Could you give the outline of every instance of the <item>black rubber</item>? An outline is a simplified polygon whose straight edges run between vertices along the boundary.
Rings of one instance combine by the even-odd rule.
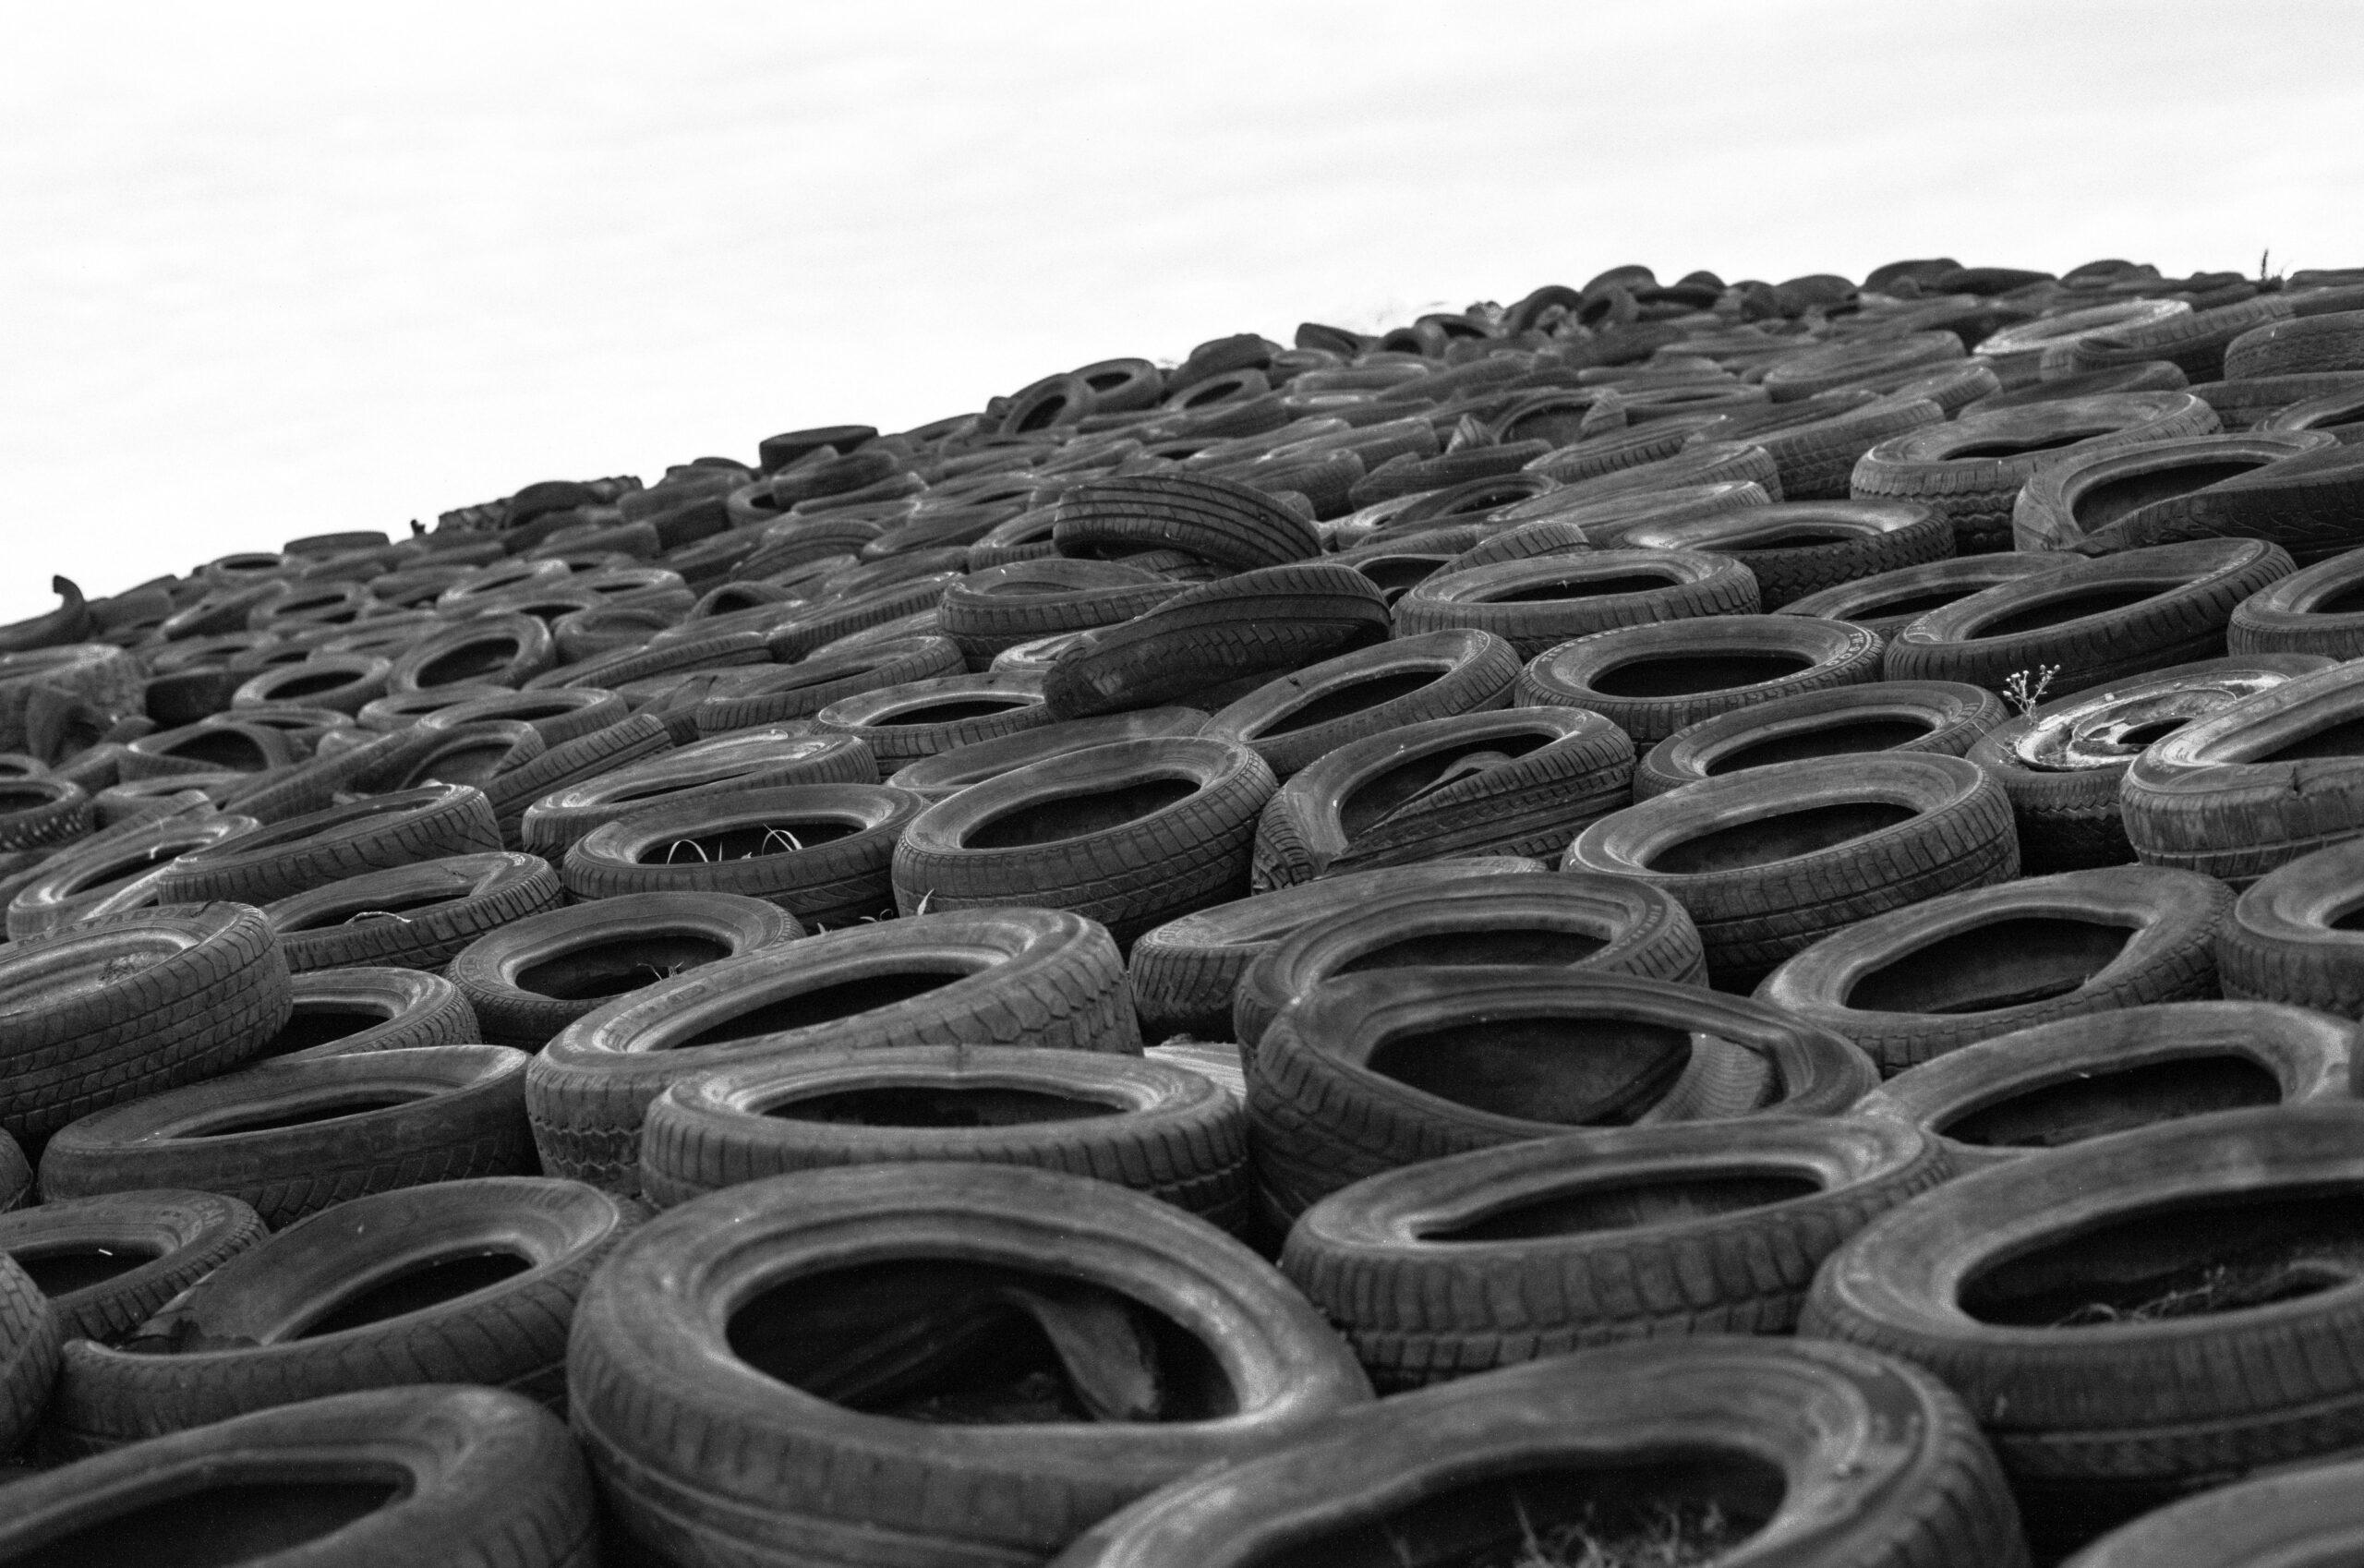
[[[2272,465],[2306,452],[2336,444],[2323,432],[2264,433],[2207,435],[2075,454],[2037,468],[2014,502],[2012,533],[2015,549],[2052,550],[2081,547],[2090,539],[2098,550],[2200,535],[2134,537],[2153,531],[2152,506]]]
[[[176,903],[224,899],[259,904],[368,872],[434,859],[501,849],[495,812],[485,792],[465,784],[429,786],[367,798],[273,824],[178,857],[166,867],[157,885],[160,899]]]
[[[792,785],[878,782],[878,767],[866,743],[850,735],[804,733],[802,726],[780,726],[728,733],[606,771],[586,781],[549,792],[526,808],[520,824],[520,840],[526,850],[557,863],[569,849],[602,824],[653,808],[719,801],[754,790]]]
[[[1630,627],[1597,633],[1540,654],[1522,672],[1512,701],[1518,706],[1558,706],[1586,709],[1608,718],[1644,748],[1713,715],[1808,692],[1875,681],[1880,675],[1883,645],[1876,634],[1847,623],[1800,616],[1733,615]]]
[[[51,1139],[39,1165],[42,1192],[59,1198],[154,1188],[187,1188],[239,1197],[273,1227],[368,1193],[480,1176],[530,1173],[535,1160],[523,1113],[525,1055],[503,1047],[466,1044],[273,1061],[91,1114]]]
[[[726,959],[612,999],[561,1031],[535,1059],[527,1074],[527,1108],[544,1168],[629,1193],[637,1190],[640,1131],[646,1108],[670,1083],[701,1071],[814,1046],[858,1048],[895,1044],[1017,1044],[1139,1054],[1140,1039],[1121,960],[1104,928],[1070,912],[1014,909],[931,915],[852,927]]]
[[[2364,656],[2364,605],[2357,602],[2357,590],[2364,582],[2364,552],[2350,551],[2303,568],[2260,589],[2236,608],[2226,629],[2226,646],[2235,655],[2314,655],[2340,661]]]
[[[476,937],[518,919],[558,907],[564,896],[556,873],[537,856],[505,850],[443,858],[361,874],[278,899],[263,907],[293,972],[358,966],[439,970]]]
[[[1012,1563],[1044,1560],[1105,1514],[1206,1465],[1295,1436],[1369,1398],[1369,1384],[1341,1341],[1276,1271],[1202,1220],[1109,1183],[1010,1166],[935,1164],[811,1172],[732,1188],[663,1213],[621,1245],[578,1307],[568,1364],[573,1422],[623,1534],[664,1561],[756,1562],[790,1539],[808,1561],[859,1562],[886,1539],[906,1561]],[[1031,1364],[1074,1413],[1026,1427],[916,1423],[893,1416],[972,1368],[1001,1381]],[[913,1369],[882,1382],[880,1354]]]
[[[1068,491],[1059,500],[1053,538],[1060,555],[1119,557],[1160,549],[1176,549],[1238,572],[1311,559],[1321,549],[1316,530],[1259,488],[1214,476],[1162,473],[1101,479]]]
[[[1688,985],[1575,969],[1506,966],[1383,971],[1337,977],[1285,1008],[1265,1032],[1248,1066],[1251,1149],[1263,1201],[1284,1222],[1321,1198],[1370,1175],[1452,1153],[1540,1138],[1573,1127],[1628,1125],[1670,1100],[1696,1063],[1721,1068],[1752,1090],[1720,1115],[1837,1116],[1878,1081],[1870,1059],[1846,1040],[1752,1001]]]
[[[1520,667],[1520,657],[1504,639],[1481,631],[1448,630],[1405,636],[1323,661],[1272,681],[1212,716],[1198,733],[1249,746],[1282,780],[1349,742],[1434,718],[1504,706]]]
[[[468,1000],[444,977],[410,969],[351,967],[312,971],[295,976],[290,988],[295,1006],[287,1021],[257,1055],[258,1059],[306,1059],[350,1053],[481,1043],[483,1036]]]
[[[1888,640],[1923,614],[1999,584],[2069,567],[2078,558],[2062,554],[2011,552],[1963,556],[1860,578],[1802,597],[1781,607],[1780,613],[1852,622]]]
[[[2213,878],[2157,868],[2119,866],[2032,877],[1939,896],[1832,934],[1782,963],[1755,989],[1757,999],[1853,1040],[1889,1076],[1977,1041],[2061,1018],[2106,1012],[2141,1004],[2208,998],[2218,991],[2214,948],[2231,911],[2232,895]]]
[[[725,671],[695,711],[700,732],[707,735],[807,718],[847,695],[959,673],[965,667],[960,648],[947,636],[926,636],[889,641],[840,653],[817,654],[792,664]]]
[[[1754,614],[1759,607],[1758,586],[1747,568],[1733,559],[1690,549],[1596,549],[1514,560],[1461,570],[1447,568],[1419,583],[1396,601],[1393,615],[1400,636],[1447,630],[1483,631],[1507,641],[1523,661],[1574,638],[1621,626],[1705,617]]]
[[[1710,973],[1719,987],[1750,987],[1779,963],[1833,932],[1958,890],[2010,881],[2019,868],[2008,799],[1992,778],[1965,759],[1934,754],[1879,753],[1782,763],[1707,781],[1648,800],[1594,822],[1569,847],[1562,867],[1656,880],[1688,910],[1700,931]]]
[[[365,1196],[287,1227],[221,1265],[143,1324],[119,1349],[75,1341],[65,1357],[50,1423],[59,1449],[91,1452],[322,1395],[419,1383],[481,1383],[565,1409],[564,1359],[569,1317],[595,1268],[644,1216],[640,1206],[573,1182],[514,1176],[450,1182]]]
[[[136,818],[117,826],[121,830],[97,833],[42,863],[38,875],[19,887],[8,901],[6,919],[7,937],[18,942],[62,928],[94,914],[124,911],[157,900],[157,884],[163,868],[183,852],[229,839],[258,826],[252,818],[206,810]]]
[[[1951,522],[1927,506],[1852,501],[1791,501],[1683,522],[1635,525],[1620,532],[1619,543],[1652,550],[1708,552],[1735,559],[1755,578],[1761,607],[1769,611],[1837,585],[1952,557],[1955,546]]]
[[[60,1357],[60,1325],[56,1310],[21,1268],[6,1258],[0,1258],[0,1453],[14,1453],[33,1429],[49,1401]]]
[[[2005,719],[2010,710],[1996,694],[1956,681],[1882,681],[1812,692],[1704,718],[1660,742],[1635,764],[1634,790],[1636,802],[1710,778],[1802,758],[1889,751],[1960,755]]]
[[[54,1200],[0,1215],[0,1248],[49,1298],[62,1339],[84,1338],[115,1344],[181,1291],[265,1236],[268,1230],[250,1206],[233,1197],[189,1189],[151,1189]]]

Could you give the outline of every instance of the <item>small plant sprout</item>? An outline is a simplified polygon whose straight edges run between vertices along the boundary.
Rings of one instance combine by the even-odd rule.
[[[2030,715],[2043,701],[2052,681],[2059,672],[2060,667],[2056,665],[2044,665],[2039,667],[2032,681],[2029,671],[2023,669],[2013,673],[2006,682],[2001,694],[2014,706],[2022,717]]]

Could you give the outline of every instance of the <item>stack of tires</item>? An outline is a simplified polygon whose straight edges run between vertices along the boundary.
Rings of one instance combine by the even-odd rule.
[[[640,478],[540,482],[412,532],[298,538],[0,626],[0,1561],[272,1561],[879,1564],[1424,1562],[2203,1563],[2316,1560],[2364,1526],[2343,1453],[2364,1443],[2358,1030],[2364,969],[2364,271],[2256,280],[2103,260],[2058,275],[1933,259],[1773,283],[1627,268],[1370,336],[1323,325],[1075,368],[919,429],[805,428]]]

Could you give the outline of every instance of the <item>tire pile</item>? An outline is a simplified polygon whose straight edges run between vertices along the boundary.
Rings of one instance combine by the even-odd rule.
[[[2363,1526],[2364,1130],[2364,270],[2258,281],[2098,261],[2058,276],[1936,259],[1771,285],[1629,269],[1370,336],[1321,325],[1066,371],[918,430],[807,429],[639,479],[538,483],[404,537],[336,533],[222,560],[0,631],[0,1562],[769,1564],[879,1568],[1896,1564],[2329,1562]]]

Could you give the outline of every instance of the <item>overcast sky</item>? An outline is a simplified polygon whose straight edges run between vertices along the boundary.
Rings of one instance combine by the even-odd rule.
[[[819,422],[905,426],[967,409],[1043,374],[1115,354],[1176,358],[1202,338],[1249,329],[1284,340],[1306,318],[1369,327],[1642,260],[1668,280],[1694,268],[1769,279],[1932,254],[2055,270],[2115,254],[2180,271],[2364,263],[2364,7],[2354,4],[1953,4],[1675,0],[1575,4],[755,5],[510,6],[506,6],[20,7],[0,68],[0,483],[6,483],[0,620],[45,609],[55,571],[96,595],[225,552],[333,528],[387,529],[546,477],[643,473],[707,452],[750,459],[762,435]]]

